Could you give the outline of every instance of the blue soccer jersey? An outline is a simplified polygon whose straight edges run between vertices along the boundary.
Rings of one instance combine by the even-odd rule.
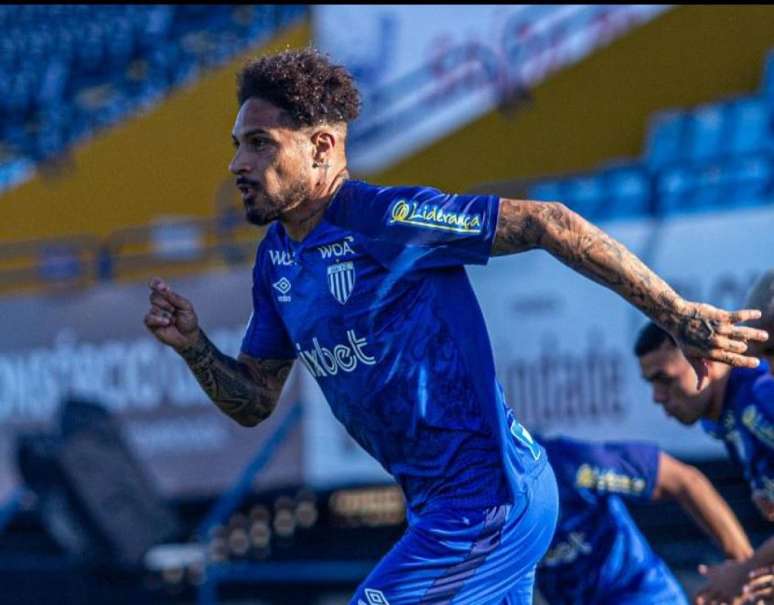
[[[552,605],[618,605],[626,603],[683,604],[687,601],[677,581],[660,558],[654,553],[628,513],[622,498],[645,501],[651,499],[657,480],[660,453],[657,447],[642,443],[589,443],[566,438],[544,439],[539,437],[555,472],[559,486],[560,514],[556,532],[546,555],[538,567],[537,584],[541,592]]]
[[[384,466],[403,487],[411,514],[458,508],[478,508],[521,500],[526,490],[525,478],[539,473],[547,456],[511,414],[495,376],[493,356],[484,320],[463,264],[488,262],[496,227],[499,199],[493,196],[448,195],[425,187],[382,187],[348,180],[333,198],[320,223],[301,243],[290,239],[279,221],[271,225],[258,250],[253,276],[253,313],[242,344],[242,352],[255,358],[298,358],[317,380],[334,413],[358,443]]]
[[[774,377],[769,372],[768,365],[764,361],[756,369],[736,368],[731,371],[726,390],[722,412],[717,422],[702,419],[702,425],[707,433],[723,442],[732,460],[740,466],[753,493],[774,502]]]

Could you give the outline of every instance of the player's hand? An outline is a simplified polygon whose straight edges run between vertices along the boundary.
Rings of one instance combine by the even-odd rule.
[[[144,319],[145,325],[158,340],[178,350],[194,345],[198,338],[199,326],[197,317],[192,305],[188,300],[171,290],[161,278],[155,277],[148,282],[151,291],[149,296],[151,307]]]
[[[774,605],[774,566],[769,566],[756,569],[750,572],[748,580],[743,589],[744,603],[752,605]]]
[[[699,591],[694,599],[694,605],[741,605],[744,601],[742,595],[743,587],[748,578],[749,570],[745,561],[740,562],[728,560],[720,564],[711,566],[699,565],[698,570],[700,574],[707,578],[707,582]]]
[[[730,312],[709,305],[684,301],[678,312],[675,324],[670,331],[696,372],[699,388],[708,370],[705,360],[722,362],[732,366],[753,368],[758,366],[759,361],[756,357],[743,354],[747,351],[749,341],[764,342],[768,339],[768,333],[763,330],[735,324],[760,318],[762,312],[750,309]]]
[[[767,521],[774,522],[774,500],[770,499],[767,491],[763,490],[753,490],[752,500],[761,514]]]

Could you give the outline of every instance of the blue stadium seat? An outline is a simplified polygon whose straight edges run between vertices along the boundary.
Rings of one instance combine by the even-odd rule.
[[[202,68],[221,63],[309,10],[307,5],[256,5],[251,7],[223,5],[18,5],[0,8],[0,25],[4,34],[0,37],[0,133],[4,133],[3,143],[12,156],[0,158],[0,166],[25,159],[38,161],[46,159],[45,155],[77,142],[99,128],[159,102],[173,87],[185,84],[200,73]],[[104,107],[82,107],[83,92],[104,88],[110,88],[112,95]],[[182,42],[192,34],[205,40],[204,50],[196,53],[184,52]],[[0,193],[13,180],[2,179]],[[68,116],[66,120],[53,117],[58,112]],[[52,131],[43,136],[43,123]]]
[[[700,162],[720,156],[724,153],[724,143],[727,137],[728,109],[724,104],[711,104],[699,107],[689,114],[686,129],[686,158],[694,162]]]
[[[767,54],[764,61],[764,67],[761,85],[761,93],[770,109],[774,110],[774,47]]]
[[[774,192],[774,168],[772,164],[772,158],[770,154],[753,154],[753,155],[735,158],[729,162],[728,170],[730,174],[729,186],[723,193],[723,203],[740,208],[750,206],[756,206],[771,202],[771,197]]]
[[[728,141],[729,152],[734,155],[740,155],[764,151],[771,146],[772,138],[771,119],[772,111],[761,97],[749,97],[736,100],[730,106],[730,131]]]
[[[529,189],[528,194],[531,200],[546,201],[564,201],[563,196],[562,182],[558,180],[544,180],[533,184]]]
[[[657,113],[652,117],[649,126],[644,161],[651,170],[659,170],[684,158],[684,146],[687,117],[686,112],[674,110]]]
[[[589,219],[595,220],[599,218],[603,210],[605,200],[603,179],[598,174],[587,174],[569,178],[564,182],[563,187],[564,198],[562,201],[569,207],[576,212]]]
[[[696,188],[696,178],[694,172],[687,165],[678,165],[665,170],[656,177],[656,212],[661,216],[693,210],[694,206],[693,194]]]
[[[604,212],[605,218],[617,219],[635,217],[645,215],[651,211],[651,183],[649,174],[640,165],[618,167],[605,170],[602,175],[605,201],[605,208]]]

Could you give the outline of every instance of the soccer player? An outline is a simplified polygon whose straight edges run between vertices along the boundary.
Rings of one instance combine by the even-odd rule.
[[[193,305],[158,278],[153,278],[145,324],[159,340],[178,351],[211,399],[222,411],[245,426],[254,426],[271,414],[295,358],[317,379],[333,411],[351,435],[393,475],[406,493],[409,523],[408,531],[357,589],[353,605],[417,603],[530,603],[536,565],[551,541],[557,514],[556,483],[545,454],[511,412],[495,376],[493,356],[483,317],[463,266],[469,263],[485,264],[491,256],[542,248],[578,271],[614,290],[672,333],[699,368],[704,357],[742,366],[755,366],[758,361],[744,355],[748,340],[766,338],[764,331],[734,324],[758,317],[757,311],[729,312],[684,300],[626,249],[561,204],[448,194],[424,186],[384,187],[349,179],[346,154],[347,124],[358,116],[360,97],[349,73],[310,48],[259,58],[246,65],[238,75],[238,111],[232,133],[235,151],[230,167],[241,193],[248,222],[270,226],[258,248],[253,277],[253,310],[237,360],[220,352],[200,329]]]
[[[688,426],[699,422],[709,435],[723,442],[730,457],[741,470],[750,487],[753,501],[764,518],[774,522],[774,377],[769,372],[768,364],[763,362],[756,368],[733,368],[723,363],[709,362],[707,371],[708,377],[701,387],[697,387],[693,369],[670,335],[653,323],[649,323],[639,334],[634,351],[638,358],[643,377],[651,383],[653,400],[664,408],[665,414]],[[708,583],[699,594],[696,603],[709,604],[726,602],[740,593],[750,571],[765,563],[767,550],[760,547],[751,558],[741,563],[729,561],[713,566],[700,566],[700,572],[708,578]]]
[[[551,605],[631,605],[638,604],[687,605],[687,600],[679,584],[663,561],[655,554],[627,511],[624,500],[641,501],[675,499],[715,541],[730,559],[745,560],[753,553],[749,541],[736,516],[700,471],[673,458],[654,445],[642,442],[617,442],[591,443],[564,437],[546,438],[536,436],[536,440],[544,447],[557,478],[560,498],[560,512],[557,530],[547,553],[537,570],[537,583],[539,590]]]
[[[749,560],[742,562],[727,561],[715,566],[702,566],[701,571],[709,579],[699,595],[698,603],[712,605],[730,601],[748,603],[774,605],[774,589],[771,581],[774,562],[774,536],[759,546]],[[770,269],[761,276],[752,287],[746,298],[746,304],[751,304],[763,311],[760,319],[748,323],[748,325],[770,331],[774,330],[774,269]],[[765,343],[751,343],[749,352],[768,362],[770,371],[774,374],[774,345],[771,340]],[[760,497],[755,501],[764,517],[774,522],[774,501],[770,498]],[[774,403],[770,400],[768,409],[774,413]],[[740,583],[743,589],[740,594]]]
[[[774,267],[765,272],[755,283],[747,295],[746,305],[753,305],[749,308],[761,309],[762,313],[760,319],[747,322],[750,326],[762,329],[770,333],[774,332]],[[770,372],[774,374],[774,337],[765,342],[750,342],[749,355],[755,355],[768,362]]]

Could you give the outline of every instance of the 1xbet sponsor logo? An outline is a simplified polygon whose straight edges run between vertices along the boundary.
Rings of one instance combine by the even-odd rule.
[[[376,365],[376,359],[366,353],[365,347],[369,344],[366,338],[357,338],[353,329],[346,332],[348,340],[347,344],[337,344],[331,349],[320,346],[316,337],[312,339],[313,349],[303,350],[300,344],[296,343],[296,347],[299,353],[299,358],[315,378],[337,375],[340,370],[349,373],[354,371],[360,362],[366,365]]]

